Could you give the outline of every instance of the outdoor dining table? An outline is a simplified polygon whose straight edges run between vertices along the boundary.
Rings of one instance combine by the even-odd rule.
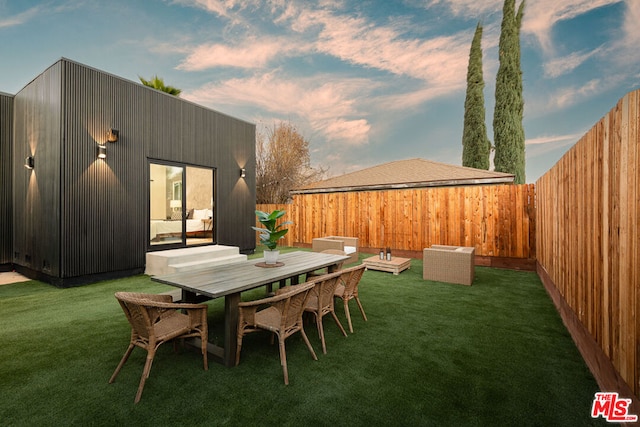
[[[264,267],[264,258],[256,259],[230,264],[152,277],[152,280],[182,289],[182,302],[193,302],[204,299],[225,298],[224,333],[224,347],[208,342],[208,350],[215,360],[220,361],[226,366],[230,367],[235,365],[237,345],[238,308],[242,292],[278,282],[283,283],[288,279],[292,285],[299,284],[299,276],[326,267],[330,273],[336,270],[349,256],[314,252],[297,251],[279,255],[278,259],[279,267]]]

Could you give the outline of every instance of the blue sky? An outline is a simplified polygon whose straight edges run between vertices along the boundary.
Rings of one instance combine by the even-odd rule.
[[[310,142],[312,164],[328,166],[332,176],[391,161],[418,157],[452,164],[461,165],[461,142],[469,49],[477,21],[484,23],[483,37],[486,120],[491,141],[497,50],[503,0],[108,0],[0,0],[0,91],[14,94],[62,56],[136,82],[139,76],[149,78],[156,74],[168,84],[183,89],[183,98],[257,124],[259,131],[281,120],[292,122]],[[534,182],[629,91],[640,88],[640,0],[528,0],[521,35],[522,68],[524,85],[527,182]]]

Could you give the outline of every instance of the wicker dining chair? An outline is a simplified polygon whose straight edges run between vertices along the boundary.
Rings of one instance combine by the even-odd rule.
[[[280,292],[274,296],[258,300],[239,303],[239,318],[237,336],[236,366],[239,363],[243,336],[249,333],[261,330],[266,330],[274,333],[278,337],[280,358],[284,376],[284,384],[289,384],[285,345],[285,339],[299,331],[303,338],[314,360],[318,359],[303,328],[302,314],[309,298],[309,293],[315,285],[311,282],[289,287],[286,291]],[[261,308],[264,304],[268,307]]]
[[[309,281],[314,279],[317,277],[328,274],[328,267],[307,273],[306,276],[306,280]],[[347,255],[345,251],[337,249],[328,249],[320,252],[323,253],[335,255],[341,255],[345,256]],[[336,270],[343,270],[344,260],[336,265]]]
[[[122,308],[132,328],[130,343],[125,353],[110,379],[108,383],[113,383],[116,377],[136,346],[147,351],[147,356],[142,375],[134,402],[138,403],[141,397],[146,380],[149,376],[154,357],[159,346],[165,342],[179,338],[198,337],[201,341],[201,349],[203,357],[204,369],[208,371],[207,348],[208,335],[207,312],[208,306],[204,304],[173,303],[171,295],[164,295],[121,292],[117,292],[115,296]]]
[[[312,283],[316,283],[310,294],[305,309],[306,312],[310,312],[314,315],[320,339],[321,339],[323,353],[326,354],[326,346],[322,318],[330,313],[344,336],[348,336],[346,332],[339,320],[334,309],[334,294],[340,278],[343,276],[341,271],[317,277]]]
[[[358,295],[358,286],[367,265],[361,264],[360,265],[342,270],[340,279],[333,296],[341,299],[344,304],[345,315],[346,315],[350,332],[353,333],[353,328],[349,308],[349,301],[353,299],[355,300],[365,321],[367,321],[366,315]]]

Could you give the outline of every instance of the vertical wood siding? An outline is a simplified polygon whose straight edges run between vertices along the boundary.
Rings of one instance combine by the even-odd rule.
[[[25,157],[30,145],[35,152],[36,168],[31,175],[18,173],[16,213],[20,214],[15,232],[18,255],[14,261],[18,264],[59,279],[78,278],[105,273],[143,271],[148,242],[149,159],[213,168],[216,174],[217,219],[218,241],[248,250],[255,248],[255,240],[251,228],[254,218],[255,188],[255,125],[225,115],[130,81],[63,59],[39,76],[15,97],[16,137],[14,164]],[[105,143],[108,128],[119,129],[119,141],[107,144],[107,159],[97,159],[97,145]],[[247,178],[240,182],[239,161],[247,170]]]
[[[361,247],[378,248],[387,246],[397,250],[419,251],[434,244],[468,246],[474,246],[478,256],[506,257],[534,259],[536,255],[535,238],[535,187],[531,185],[495,185],[481,186],[454,187],[296,195],[291,205],[258,205],[258,209],[268,211],[279,208],[287,211],[286,219],[294,221],[284,241],[285,246],[300,243],[310,244],[313,238],[329,235],[355,236],[359,238]]]
[[[60,174],[61,146],[61,90],[60,86],[62,67],[60,61],[44,72],[16,95],[14,99],[14,194],[13,225],[14,263],[57,278],[61,272],[60,264],[61,246],[60,224],[61,182]],[[23,167],[24,160],[27,155],[33,155],[35,165],[33,170],[28,170]]]
[[[638,289],[640,282],[640,188],[640,139],[638,126],[640,122],[640,90],[628,94],[579,141],[557,164],[538,180],[536,185],[538,196],[538,228],[537,233],[538,261],[552,280],[560,294],[636,395],[640,396],[639,378],[640,312],[640,296]]]
[[[61,168],[63,193],[61,230],[62,234],[62,277],[66,278],[113,271],[134,269],[144,266],[147,241],[146,225],[148,184],[144,134],[148,121],[138,99],[144,96],[134,85],[129,85],[119,79],[73,63],[65,63],[63,81],[63,136]],[[119,141],[107,144],[107,157],[104,161],[97,158],[96,150],[98,144],[105,144],[107,129],[113,127],[120,131]]]
[[[12,153],[13,111],[13,96],[0,93],[0,266],[5,265],[9,265],[12,261],[12,210],[13,206],[12,202],[13,186],[12,171],[13,157]]]

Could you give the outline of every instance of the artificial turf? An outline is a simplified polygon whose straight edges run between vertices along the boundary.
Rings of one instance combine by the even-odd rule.
[[[366,271],[360,284],[360,296],[369,320],[365,323],[354,303],[351,308],[355,332],[344,338],[329,316],[324,320],[328,354],[322,354],[315,326],[311,323],[305,328],[320,360],[314,362],[298,333],[286,341],[290,386],[284,386],[277,345],[270,345],[269,335],[258,333],[245,337],[239,366],[230,369],[211,361],[209,371],[203,371],[200,353],[188,348],[174,352],[171,344],[160,347],[139,404],[133,404],[146,353],[137,348],[112,385],[107,382],[127,346],[130,328],[113,294],[119,290],[160,293],[171,289],[143,275],[62,290],[36,281],[0,286],[0,422],[3,426],[44,425],[120,426],[171,425],[376,426],[380,425],[487,426],[544,426],[605,425],[604,420],[590,418],[590,409],[597,386],[535,273],[476,267],[476,279],[471,287],[422,280],[422,261],[413,259],[411,268],[397,276],[382,272]],[[210,340],[220,341],[223,300],[209,301]],[[243,299],[260,298],[264,289],[243,294]],[[335,309],[344,326],[347,322],[340,304]]]

